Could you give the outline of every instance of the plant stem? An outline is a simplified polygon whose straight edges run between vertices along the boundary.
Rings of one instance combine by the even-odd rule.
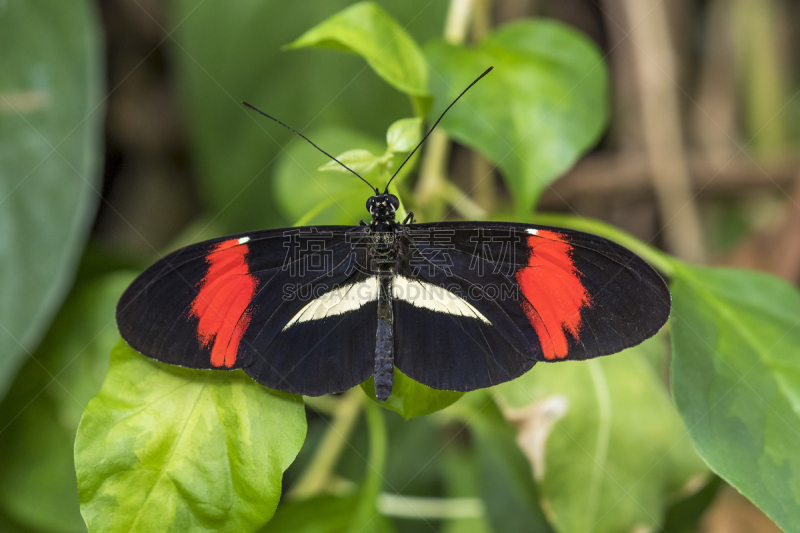
[[[443,130],[434,130],[428,139],[427,146],[420,169],[420,178],[415,191],[415,199],[418,206],[426,210],[429,217],[437,219],[441,217],[441,200],[445,190],[447,163],[450,150],[450,142]],[[443,34],[446,41],[454,45],[464,44],[467,36],[473,4],[473,0],[451,0]]]
[[[441,196],[449,202],[453,209],[466,219],[473,219],[478,220],[486,217],[487,211],[461,190],[458,186],[451,182],[445,181],[442,185],[443,189]]]
[[[290,492],[289,498],[305,499],[322,491],[328,483],[332,475],[333,469],[344,447],[358,417],[362,404],[362,394],[358,386],[343,395],[339,402],[332,421],[324,437],[317,447],[315,455],[301,477]]]
[[[370,450],[367,462],[366,470],[359,494],[359,502],[356,508],[349,530],[354,531],[362,531],[375,517],[378,511],[377,506],[377,500],[383,480],[383,473],[385,469],[388,447],[388,432],[381,408],[362,394],[360,398],[364,405],[367,422],[369,429]]]
[[[463,44],[466,40],[468,30],[473,6],[473,0],[451,0],[445,25],[444,34],[444,39],[451,44]]]
[[[631,39],[636,45],[633,49],[635,70],[637,77],[644,143],[650,164],[651,174],[661,217],[667,249],[682,259],[699,262],[704,259],[703,239],[698,211],[690,179],[684,146],[679,96],[676,88],[677,68],[673,54],[673,45],[667,21],[667,8],[662,2],[655,3],[650,9],[642,0],[612,0],[620,5],[625,13]]]
[[[423,520],[479,518],[485,515],[485,507],[481,498],[441,498],[425,497],[403,496],[395,494],[381,493],[378,500],[378,509],[383,515],[401,518]]]
[[[415,192],[415,200],[417,205],[426,210],[426,214],[432,219],[438,219],[441,215],[441,203],[437,201],[440,197],[443,185],[446,181],[446,170],[450,147],[449,139],[443,131],[435,129],[429,137],[420,170],[420,177]]]
[[[487,158],[477,151],[473,151],[471,174],[472,188],[471,195],[482,208],[489,212],[493,210],[496,199],[494,168],[492,164]],[[479,42],[487,36],[492,25],[491,6],[491,0],[474,0],[474,4],[472,16],[472,38],[473,42]]]

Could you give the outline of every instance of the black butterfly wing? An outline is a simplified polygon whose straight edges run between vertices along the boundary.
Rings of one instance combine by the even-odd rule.
[[[173,252],[144,271],[124,293],[117,307],[117,322],[123,338],[137,351],[163,362],[195,368],[241,368],[265,386],[294,393],[316,395],[345,390],[367,379],[372,373],[377,308],[374,302],[347,307],[348,313],[329,313],[324,309],[315,309],[308,321],[286,326],[321,294],[337,294],[336,287],[357,284],[364,278],[359,267],[366,263],[366,249],[353,246],[351,237],[364,234],[364,227],[327,226],[314,228],[295,228],[259,231],[197,243]]]
[[[521,224],[461,222],[407,225],[399,235],[398,273],[405,279],[417,280],[431,292],[425,297],[396,295],[395,305],[396,366],[412,378],[436,389],[471,390],[504,382],[522,374],[539,361],[580,360],[613,353],[639,343],[656,333],[668,319],[671,299],[668,288],[658,273],[632,252],[601,237],[565,229]],[[438,287],[442,292],[438,296],[432,292]],[[425,298],[438,304],[425,304]]]

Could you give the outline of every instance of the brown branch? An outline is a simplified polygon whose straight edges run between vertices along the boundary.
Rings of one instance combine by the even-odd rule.
[[[653,195],[653,184],[650,175],[651,169],[647,156],[643,154],[609,155],[598,154],[585,157],[567,174],[551,186],[542,196],[541,207],[546,209],[571,204],[581,199],[621,195],[649,197]],[[742,155],[719,162],[718,156],[699,152],[691,152],[686,155],[692,189],[699,191],[698,198],[711,198],[729,194],[749,193],[755,190],[790,189],[800,167],[800,155],[786,155],[755,159]]]
[[[702,262],[704,254],[699,217],[683,149],[683,139],[678,92],[675,81],[677,69],[667,21],[667,14],[664,2],[639,0],[608,0],[612,2],[619,2],[625,14],[624,27],[630,31],[638,86],[645,147],[661,216],[667,249],[680,258],[697,262]],[[621,21],[611,21],[613,25]]]

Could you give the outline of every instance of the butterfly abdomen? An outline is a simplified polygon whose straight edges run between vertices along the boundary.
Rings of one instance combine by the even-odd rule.
[[[380,400],[386,400],[390,395],[393,387],[394,365],[394,321],[392,305],[392,286],[395,273],[396,243],[394,231],[378,231],[373,234],[373,247],[372,251],[373,267],[378,275],[380,287],[378,305],[378,315],[374,367],[374,384],[376,397]]]

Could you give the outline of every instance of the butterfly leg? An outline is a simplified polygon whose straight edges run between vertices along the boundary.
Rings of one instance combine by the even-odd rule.
[[[413,222],[413,212],[409,212],[405,218],[402,223],[404,225],[410,223],[408,222]]]

